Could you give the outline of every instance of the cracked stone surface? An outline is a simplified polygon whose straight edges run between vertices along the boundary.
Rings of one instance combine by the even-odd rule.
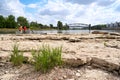
[[[118,34],[113,36],[118,38],[113,39],[109,38],[105,38],[105,37],[112,36],[114,35],[104,34],[74,34],[76,35],[54,34],[43,35],[37,34],[23,34],[17,35],[11,34],[7,34],[5,35],[0,35],[0,71],[0,78],[1,80],[5,80],[6,78],[6,76],[8,76],[8,80],[24,80],[22,79],[29,80],[31,79],[36,80],[48,80],[50,78],[49,80],[116,80],[120,80],[120,48],[119,50],[120,42]],[[40,72],[35,72],[31,66],[29,65],[25,65],[20,68],[15,68],[10,64],[3,64],[9,61],[10,55],[12,52],[14,44],[17,44],[15,43],[19,44],[19,50],[24,52],[24,56],[29,58],[30,56],[31,58],[31,52],[30,52],[32,49],[37,50],[44,44],[48,44],[52,47],[55,47],[62,46],[63,50],[62,53],[62,57],[63,59],[69,66],[76,67],[84,65],[82,68],[57,68],[53,69],[50,73],[44,74],[38,73]],[[6,65],[10,66],[10,68],[5,67]],[[87,67],[84,66],[90,66],[92,68]],[[26,69],[22,71],[23,68],[25,68]],[[46,77],[47,75],[49,77],[47,78]],[[71,40],[72,38],[72,42]]]

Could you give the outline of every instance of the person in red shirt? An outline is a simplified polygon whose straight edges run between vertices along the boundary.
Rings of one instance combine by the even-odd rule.
[[[25,25],[23,28],[23,32],[26,33],[27,27]]]

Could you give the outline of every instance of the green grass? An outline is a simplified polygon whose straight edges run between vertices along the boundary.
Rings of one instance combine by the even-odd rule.
[[[60,66],[62,63],[61,52],[62,54],[62,47],[50,48],[50,46],[48,45],[43,45],[39,50],[38,52],[32,51],[32,55],[33,57],[35,70],[39,71],[39,70],[43,72],[44,73],[48,72],[50,70],[56,66]]]
[[[21,52],[19,52],[18,45],[16,43],[13,47],[13,50],[11,55],[11,59],[10,59],[14,66],[17,66],[22,65],[22,64],[24,60],[23,53]]]

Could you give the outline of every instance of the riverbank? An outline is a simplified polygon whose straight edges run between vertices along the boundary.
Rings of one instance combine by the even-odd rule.
[[[120,80],[120,76],[119,78],[120,72],[120,36],[119,34],[99,33],[95,33],[93,34],[12,34],[0,35],[0,79],[5,80],[3,79],[20,80],[24,80],[22,79],[29,80],[31,79],[36,80]],[[19,43],[19,50],[23,52],[24,52],[24,56],[27,57],[28,61],[31,56],[30,51],[33,49],[37,51],[39,47],[43,45],[44,44],[48,44],[52,47],[56,47],[61,46],[63,47],[62,56],[63,60],[67,65],[67,67],[60,68],[58,67],[54,68],[50,73],[44,74],[39,73],[41,72],[36,72],[34,71],[32,66],[28,64],[25,64],[21,67],[12,67],[12,65],[9,61],[10,55],[12,53],[13,45],[17,43],[18,45]]]

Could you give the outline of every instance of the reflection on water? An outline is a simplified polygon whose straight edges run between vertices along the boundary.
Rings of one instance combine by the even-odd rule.
[[[42,31],[38,30],[37,30],[32,31],[36,34],[44,33],[53,34],[61,33],[66,34],[74,34],[85,33],[89,33],[89,30],[59,30],[61,31],[55,30],[40,30]]]
[[[34,30],[36,31],[32,31],[36,34],[40,34],[44,33],[53,34],[61,33],[66,34],[76,34],[89,33],[89,30],[60,30],[62,31],[54,30],[40,30],[42,31],[38,30]],[[120,30],[91,30],[90,32],[96,31],[107,32],[119,32],[120,34]]]
[[[85,33],[89,33],[89,30],[59,30],[61,31],[55,30],[33,30],[29,33],[38,34],[46,34],[44,33],[51,34],[55,34],[59,33],[68,34],[76,34]],[[18,33],[18,31],[14,32],[16,31],[0,31],[0,34],[14,34]],[[91,30],[91,32],[94,31],[100,31],[107,32],[105,31],[110,32],[119,32],[120,34],[120,30]]]

